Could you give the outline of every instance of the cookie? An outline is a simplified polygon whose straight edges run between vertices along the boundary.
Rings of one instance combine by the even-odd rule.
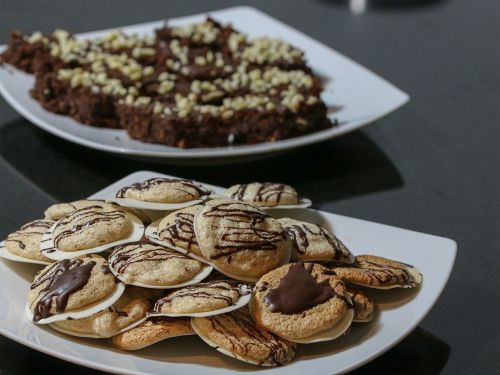
[[[325,267],[318,264],[297,262],[291,264],[287,264],[268,273],[259,279],[254,289],[254,296],[250,303],[250,308],[257,324],[281,337],[291,341],[301,341],[320,333],[332,332],[331,337],[336,337],[344,332],[349,326],[350,320],[347,327],[341,326],[340,332],[336,331],[336,327],[349,312],[352,321],[352,307],[344,284],[341,279]]]
[[[284,231],[278,221],[257,207],[241,202],[217,199],[210,201],[196,212],[194,223],[195,232],[202,254],[219,271],[233,278],[246,281],[255,281],[262,275],[286,262],[289,255],[289,243]]]
[[[14,233],[9,234],[5,242],[5,248],[11,253],[19,256],[25,258],[43,261],[52,262],[52,260],[43,255],[40,248],[40,243],[43,236],[51,227],[54,223],[54,221],[49,219],[41,219],[32,221],[24,225]]]
[[[54,204],[47,208],[44,214],[46,218],[53,220],[59,220],[71,213],[77,210],[93,206],[97,206],[104,207],[111,209],[110,204],[105,202],[102,200],[87,200],[79,200],[67,203],[58,203]]]
[[[158,300],[151,311],[151,315],[182,316],[206,316],[220,314],[234,310],[243,307],[249,302],[251,294],[251,287],[238,283],[233,280],[215,280],[190,286],[177,290]]]
[[[198,261],[176,251],[154,243],[146,241],[138,241],[117,246],[113,248],[109,260],[110,269],[120,280],[127,284],[148,287],[174,287],[186,282],[191,281],[197,282],[201,281],[198,276],[208,276],[204,269],[209,268]]]
[[[282,218],[277,221],[283,226],[288,237],[292,243],[292,260],[316,261],[331,260],[344,263],[354,263],[354,257],[347,247],[332,233],[322,226],[317,224],[309,223],[289,218]]]
[[[189,318],[178,318],[156,317],[151,317],[144,322],[137,326],[120,334],[113,337],[112,340],[113,345],[119,349],[124,350],[136,350],[144,348],[166,339],[180,336],[193,335],[194,332],[191,326]]]
[[[373,313],[375,308],[375,304],[372,298],[363,292],[362,291],[350,288],[347,288],[347,292],[353,304],[354,311],[354,315],[353,322],[367,322],[373,320]]]
[[[123,293],[124,287],[122,283],[117,283],[116,279],[109,269],[105,259],[96,255],[89,255],[84,257],[59,261],[47,266],[38,273],[32,283],[28,294],[27,313],[30,319],[37,323],[50,323],[54,321],[65,319],[69,317],[75,319],[84,318],[112,305]]]
[[[41,245],[41,252],[50,259],[59,260],[73,258],[89,254],[102,252],[121,244],[140,240],[144,234],[144,224],[136,217],[119,209],[112,205],[103,206],[91,206],[74,211],[58,221],[54,225],[42,238]]]
[[[219,351],[224,354],[245,362],[257,365],[266,366],[278,366],[286,363],[293,359],[296,349],[296,345],[273,334],[257,326],[251,317],[247,309],[241,309],[225,314],[207,317],[202,317],[192,318],[191,323],[194,330],[202,340]]]
[[[102,338],[107,338],[115,335],[130,325],[146,316],[147,312],[151,306],[151,304],[142,291],[137,288],[129,287],[117,301],[107,309],[85,318],[59,321],[50,324],[51,328],[66,334],[79,337]]]
[[[295,189],[288,185],[277,183],[265,183],[256,182],[248,184],[239,184],[229,187],[224,194],[227,198],[239,201],[250,203],[257,206],[261,206],[270,207],[284,205],[295,205],[299,203],[298,195]]]
[[[196,205],[181,209],[171,213],[161,220],[158,225],[158,238],[175,248],[179,248],[184,250],[187,252],[191,252],[199,256],[202,256],[202,254],[197,241],[193,226],[194,216],[198,209],[202,207],[201,205]]]
[[[331,268],[340,278],[347,282],[373,288],[382,289],[399,288],[411,288],[420,285],[422,281],[422,276],[417,269],[410,265],[382,257],[370,255],[363,255],[355,257],[355,263],[351,265],[333,265]]]
[[[90,248],[110,243],[125,238],[132,231],[132,226],[126,213],[110,205],[103,206],[99,205],[94,205],[73,211],[56,223],[53,232],[53,239],[55,247],[62,251],[76,251]]]
[[[116,193],[116,198],[127,198],[146,202],[163,203],[181,203],[196,200],[208,196],[211,192],[203,186],[190,180],[171,178],[152,178],[141,182],[132,184],[123,188]]]
[[[66,216],[74,211],[92,206],[98,206],[105,207],[110,209],[113,207],[120,210],[130,213],[140,219],[143,223],[147,225],[151,223],[151,219],[148,214],[141,210],[133,208],[121,206],[114,202],[105,202],[101,200],[80,200],[67,203],[58,203],[51,206],[45,211],[45,218],[53,220],[59,220]]]

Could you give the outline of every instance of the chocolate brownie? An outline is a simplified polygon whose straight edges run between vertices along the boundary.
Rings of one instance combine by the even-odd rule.
[[[178,147],[216,147],[237,144],[251,144],[294,137],[331,127],[332,123],[328,120],[326,107],[319,97],[322,87],[320,80],[313,75],[304,58],[303,52],[280,40],[265,38],[250,39],[229,25],[222,25],[208,17],[205,21],[180,27],[165,26],[155,30],[155,37],[141,37],[114,31],[100,38],[92,40],[80,40],[62,29],[46,36],[37,32],[28,37],[16,32],[12,34],[8,48],[0,57],[1,61],[35,75],[35,82],[31,94],[48,111],[70,116],[81,123],[99,127],[126,129],[131,138]]]

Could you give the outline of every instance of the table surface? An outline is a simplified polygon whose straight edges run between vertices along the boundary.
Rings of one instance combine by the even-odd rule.
[[[421,324],[410,336],[386,354],[355,372],[360,373],[447,374],[500,373],[500,294],[499,249],[494,234],[499,232],[500,138],[500,32],[498,26],[500,7],[498,0],[475,2],[464,0],[367,0],[308,0],[244,2],[258,8],[325,43],[384,77],[411,95],[411,102],[400,110],[366,129],[340,138],[261,161],[251,162],[237,166],[173,166],[128,159],[87,149],[59,139],[31,125],[0,99],[0,175],[3,183],[0,189],[0,234],[2,238],[28,220],[37,218],[50,203],[81,198],[136,170],[147,169],[200,180],[223,186],[247,180],[273,180],[291,184],[323,210],[452,238],[458,242],[458,257],[448,285],[438,302]],[[125,0],[72,2],[68,1],[2,0],[0,4],[0,43],[5,43],[11,29],[49,32],[58,27],[81,32],[209,11],[240,4],[234,1],[137,1]],[[0,374],[60,373],[91,374],[98,372],[49,357],[0,336]]]

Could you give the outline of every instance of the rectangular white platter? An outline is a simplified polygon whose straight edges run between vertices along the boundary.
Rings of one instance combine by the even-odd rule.
[[[155,144],[143,143],[129,138],[124,130],[103,129],[82,125],[68,117],[46,112],[28,93],[33,84],[33,77],[6,65],[0,68],[0,92],[9,104],[28,120],[49,132],[67,140],[89,147],[105,151],[138,156],[173,159],[214,158],[232,158],[266,154],[282,151],[318,142],[353,131],[377,120],[397,109],[409,100],[408,95],[374,73],[332,49],[297,30],[253,8],[242,6],[211,12],[208,15],[223,23],[232,23],[234,27],[252,37],[265,36],[281,38],[305,51],[306,57],[314,71],[324,80],[324,91],[322,98],[331,112],[329,116],[332,120],[337,119],[340,125],[335,127],[312,134],[270,143],[229,147],[183,149]],[[163,26],[165,21],[158,21],[119,28],[126,33],[153,34],[154,29]],[[178,25],[204,20],[207,13],[168,20],[169,24]],[[93,38],[105,34],[108,30],[77,34],[83,38]],[[0,46],[0,51],[6,46]]]
[[[31,323],[24,315],[25,298],[37,267],[1,259],[0,267],[0,333],[20,343],[53,356],[82,365],[114,373],[131,374],[229,374],[238,372],[275,374],[323,374],[342,373],[357,368],[380,355],[399,342],[414,329],[434,305],[445,286],[452,270],[456,253],[456,243],[449,239],[320,211],[307,210],[287,210],[286,215],[323,224],[328,227],[357,255],[366,253],[388,257],[416,266],[423,273],[423,283],[420,288],[412,290],[368,291],[380,307],[373,322],[355,324],[350,334],[334,341],[308,345],[299,345],[296,358],[286,366],[274,368],[261,368],[243,363],[223,355],[208,346],[195,336],[174,338],[136,352],[125,352],[114,349],[107,340],[73,338]],[[113,196],[121,187],[153,177],[175,177],[148,171],[140,171],[127,176],[91,196],[91,198],[105,199]],[[223,187],[211,186],[218,193],[223,193]]]

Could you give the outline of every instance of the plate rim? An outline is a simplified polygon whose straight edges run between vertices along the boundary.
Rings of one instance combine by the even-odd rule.
[[[406,327],[399,336],[389,342],[381,348],[372,352],[361,360],[348,364],[340,369],[338,373],[344,373],[360,367],[378,357],[392,348],[400,342],[414,330],[428,314],[439,298],[447,285],[454,267],[457,253],[457,243],[452,239],[393,226],[389,225],[332,213],[327,211],[308,209],[314,211],[371,224],[376,224],[384,227],[401,230],[407,232],[432,237],[449,245],[448,251],[450,260],[446,265],[444,281],[437,291],[433,300],[429,303],[422,313],[420,318]],[[30,348],[63,360],[83,366],[113,373],[130,374],[148,374],[150,373],[135,369],[118,368],[114,366],[95,362],[89,359],[77,357],[72,354],[62,354],[56,350],[46,346],[38,345],[21,336],[17,336],[5,330],[0,325],[0,334]],[[147,170],[141,170],[129,174],[91,195],[89,199],[101,194],[113,185],[132,178],[148,178],[154,175],[159,176],[176,177],[165,174]],[[316,358],[303,359],[303,361],[312,363]],[[221,189],[221,187],[205,183],[202,184],[216,188]]]
[[[98,142],[55,127],[50,124],[48,119],[41,118],[30,110],[8,90],[3,81],[0,78],[0,92],[9,105],[13,107],[20,115],[38,127],[58,137],[85,147],[116,154],[165,159],[196,159],[205,158],[218,159],[232,157],[252,156],[289,150],[328,140],[359,129],[373,123],[399,109],[410,100],[411,96],[381,76],[325,44],[290,25],[267,14],[259,9],[250,6],[242,5],[168,19],[173,22],[181,22],[187,18],[212,15],[216,17],[218,13],[236,12],[240,11],[251,12],[263,18],[280,26],[291,30],[302,37],[344,60],[357,69],[376,78],[380,82],[400,97],[390,109],[367,116],[363,119],[352,120],[352,124],[341,125],[297,137],[289,138],[273,142],[265,142],[252,145],[244,145],[208,148],[195,148],[168,150],[143,150]],[[162,24],[166,20],[158,20],[74,34],[83,37],[116,29],[127,29],[145,27]],[[6,64],[8,67],[0,67],[3,70],[15,69],[16,74],[28,74]],[[75,122],[71,117],[59,115],[42,109],[47,115],[64,117]],[[110,131],[115,131],[120,135],[126,130],[118,129],[104,129]],[[0,45],[0,53],[7,46]],[[79,126],[91,126],[83,124]]]

